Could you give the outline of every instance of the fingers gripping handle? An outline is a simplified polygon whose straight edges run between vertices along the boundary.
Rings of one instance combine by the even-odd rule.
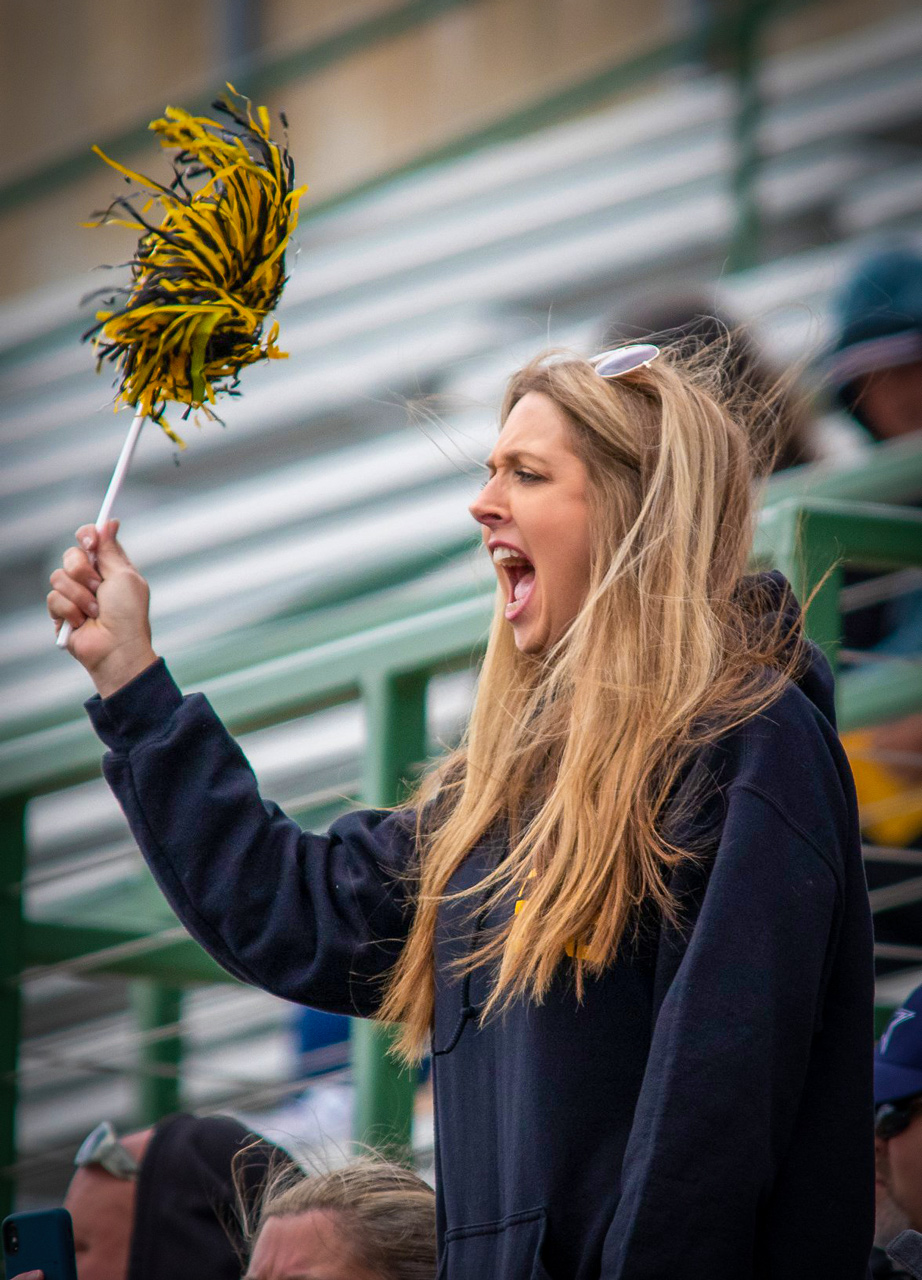
[[[111,516],[112,510],[125,479],[146,418],[145,412],[139,410],[134,417],[123,445],[95,523],[97,530],[101,530]],[[73,629],[68,621],[64,621],[57,635],[56,646],[65,649]]]

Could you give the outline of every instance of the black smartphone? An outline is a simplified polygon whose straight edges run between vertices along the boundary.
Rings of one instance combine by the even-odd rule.
[[[2,1237],[5,1273],[8,1280],[24,1272],[41,1270],[46,1280],[77,1280],[77,1274],[72,1223],[69,1212],[62,1208],[13,1213],[2,1222]]]

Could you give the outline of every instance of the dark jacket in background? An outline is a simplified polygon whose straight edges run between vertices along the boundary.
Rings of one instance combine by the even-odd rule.
[[[703,751],[681,794],[696,797],[676,835],[694,842],[703,857],[681,867],[673,886],[683,908],[682,929],[660,929],[653,921],[577,1003],[566,959],[543,1005],[520,1001],[503,1018],[480,1020],[491,976],[481,969],[458,981],[448,968],[495,919],[451,901],[441,911],[436,944],[436,1001],[433,1046],[441,1280],[800,1280],[805,1275],[864,1280],[873,1230],[872,1061],[872,942],[853,787],[835,730],[831,671],[817,650],[809,669],[772,707]],[[411,922],[412,908],[401,873],[413,859],[412,825],[405,816],[365,811],[343,817],[323,837],[304,833],[274,805],[262,801],[247,761],[201,694],[184,698],[161,661],[107,700],[86,705],[110,752],[103,767],[159,884],[189,931],[233,974],[280,996],[339,1013],[370,1016]],[[449,889],[474,884],[498,855],[489,839],[462,864]]]

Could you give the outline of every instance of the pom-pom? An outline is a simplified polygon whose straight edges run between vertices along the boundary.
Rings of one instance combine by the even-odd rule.
[[[212,105],[230,120],[227,124],[171,107],[149,126],[165,148],[178,148],[169,188],[124,167],[94,147],[105,162],[151,194],[140,213],[130,198],[118,198],[98,220],[143,232],[131,263],[132,284],[111,293],[85,338],[93,338],[100,368],[104,360],[115,362],[120,372],[115,405],[128,404],[155,420],[175,443],[184,445],[163,417],[170,400],[187,406],[183,417],[200,408],[210,417],[217,393],[235,394],[241,368],[261,360],[285,358],[277,346],[278,323],[263,336],[263,322],[277,304],[285,282],[285,251],[297,222],[298,201],[306,188],[294,188],[293,164],[287,149],[271,140],[269,114],[264,106],[254,112],[249,101],[228,84],[229,94]],[[158,225],[146,215],[155,203],[164,211]]]

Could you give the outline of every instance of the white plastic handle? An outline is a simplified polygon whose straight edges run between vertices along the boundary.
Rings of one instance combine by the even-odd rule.
[[[131,424],[104,497],[95,523],[97,530],[101,530],[110,518],[115,502],[126,477],[146,416],[140,409],[136,414]],[[65,620],[57,635],[56,644],[58,648],[66,648],[72,629],[71,624]]]

